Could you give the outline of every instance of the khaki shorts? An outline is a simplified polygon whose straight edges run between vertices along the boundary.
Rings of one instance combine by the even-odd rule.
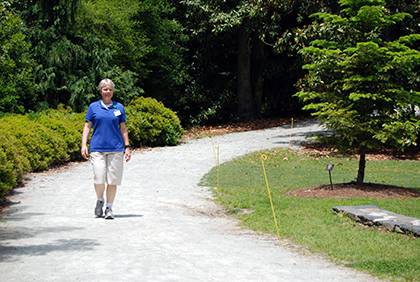
[[[93,168],[94,174],[94,184],[104,184],[106,183],[110,185],[121,185],[123,171],[124,159],[124,152],[92,152],[90,155],[90,160]]]

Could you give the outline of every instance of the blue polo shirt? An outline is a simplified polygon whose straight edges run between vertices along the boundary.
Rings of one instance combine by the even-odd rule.
[[[93,132],[89,148],[90,152],[124,152],[124,143],[120,128],[120,123],[126,122],[126,116],[124,108],[122,104],[113,101],[112,105],[108,107],[103,104],[102,100],[98,100],[98,101],[91,103],[86,114],[86,121],[92,122]]]

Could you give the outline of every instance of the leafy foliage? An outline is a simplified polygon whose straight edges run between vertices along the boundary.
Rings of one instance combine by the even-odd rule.
[[[19,115],[6,115],[0,119],[0,158],[6,158],[6,161],[0,165],[0,197],[21,182],[23,174],[30,171],[38,171],[46,169],[53,165],[63,163],[67,161],[80,159],[79,149],[81,129],[83,121],[83,114],[74,114],[64,110],[58,111],[49,110],[49,111],[37,114]]]
[[[419,105],[420,99],[418,72],[420,68],[420,51],[409,47],[418,39],[418,34],[409,34],[392,41],[386,36],[389,29],[411,17],[409,13],[391,13],[384,7],[384,1],[377,0],[365,2],[346,0],[340,2],[342,6],[341,14],[317,13],[313,15],[322,25],[318,39],[312,41],[311,46],[304,48],[301,52],[306,62],[304,68],[307,72],[306,76],[301,80],[299,86],[301,91],[296,94],[306,105],[304,109],[309,110],[329,128],[334,130],[340,140],[340,146],[346,148],[359,148],[362,153],[365,149],[378,148],[383,144],[392,145],[402,150],[408,147],[417,145],[416,140],[420,130],[420,122],[414,115],[414,107]]]
[[[160,102],[152,98],[147,98],[141,97],[132,101],[126,108],[128,122],[127,125],[131,144],[138,146],[146,145],[151,146],[174,145],[178,144],[182,136],[183,132],[179,119],[174,112],[167,108]]]
[[[25,35],[26,29],[20,17],[10,8],[10,3],[3,1],[0,4],[0,93],[0,112],[24,112],[25,107],[31,107],[36,99],[33,92],[34,88],[33,75],[33,66],[34,62],[29,51],[31,46]]]
[[[203,122],[207,121],[230,120],[242,115],[247,116],[243,111],[255,112],[255,115],[289,115],[299,113],[298,100],[291,96],[295,91],[295,83],[300,73],[300,60],[297,55],[297,48],[302,42],[298,40],[295,30],[307,24],[309,14],[324,9],[328,10],[334,6],[334,1],[278,1],[274,0],[266,1],[223,1],[183,0],[180,10],[186,15],[181,20],[191,36],[189,44],[190,48],[191,76],[195,81],[186,90],[190,97],[196,98],[193,102],[194,107],[189,111],[199,111],[194,119]],[[239,36],[246,33],[249,37],[239,43]],[[248,50],[244,58],[239,58],[240,50]],[[242,62],[249,60],[249,64],[243,66]],[[240,93],[246,93],[246,101]]]

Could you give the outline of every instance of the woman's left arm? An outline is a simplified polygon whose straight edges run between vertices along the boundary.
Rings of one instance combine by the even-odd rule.
[[[120,129],[123,139],[125,148],[124,155],[126,161],[129,161],[131,158],[131,150],[129,140],[127,127],[125,122],[121,122],[123,123],[120,123]]]

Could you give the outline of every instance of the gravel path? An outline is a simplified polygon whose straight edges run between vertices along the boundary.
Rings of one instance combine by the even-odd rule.
[[[93,218],[95,198],[91,182],[92,172],[88,162],[73,164],[55,171],[33,174],[25,187],[16,189],[16,194],[10,199],[21,203],[10,206],[0,218],[0,281],[375,281],[372,277],[334,264],[319,256],[308,254],[284,240],[280,241],[239,228],[235,220],[224,215],[212,201],[208,189],[197,185],[202,176],[214,166],[213,144],[220,145],[221,162],[253,151],[288,145],[291,139],[296,142],[303,139],[309,133],[321,130],[317,124],[303,123],[293,129],[282,127],[265,130],[230,134],[222,136],[191,141],[180,146],[159,148],[135,153],[125,169],[124,183],[120,188],[114,208],[116,217],[113,221]]]

